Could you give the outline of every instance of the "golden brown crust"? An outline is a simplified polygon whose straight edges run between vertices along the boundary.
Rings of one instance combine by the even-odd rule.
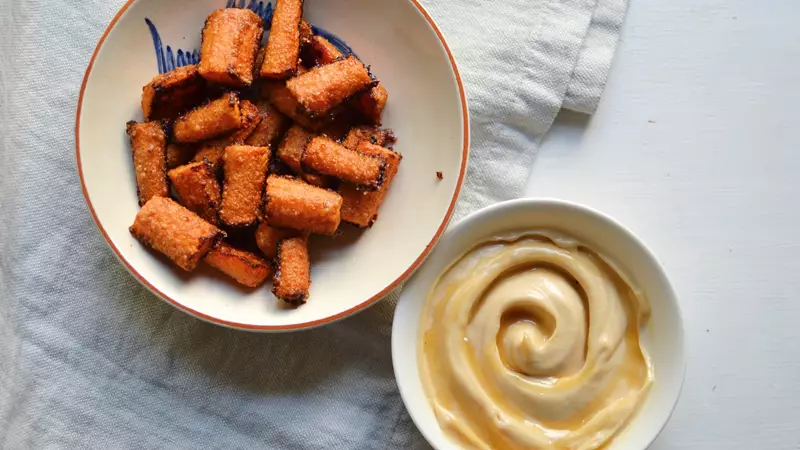
[[[387,129],[379,129],[375,127],[362,125],[362,126],[353,127],[348,133],[343,142],[342,145],[355,151],[362,140],[378,146],[391,146],[396,140],[396,139],[392,131]]]
[[[328,187],[331,183],[331,178],[317,174],[308,174],[303,171],[301,162],[303,153],[307,144],[315,135],[298,125],[293,125],[287,132],[277,149],[276,156],[297,175],[304,179],[307,183],[320,187]]]
[[[329,177],[323,175],[303,173],[301,177],[304,181],[311,185],[323,188],[329,188],[333,186],[335,180]]]
[[[308,299],[310,287],[310,261],[308,249],[308,238],[304,236],[296,236],[281,240],[278,245],[276,268],[273,280],[273,287],[272,291],[275,296],[293,305],[299,305],[305,303]]]
[[[377,82],[372,79],[366,68],[357,58],[351,56],[335,62],[317,67],[304,74],[291,79],[286,82],[286,87],[304,109],[305,114],[312,118],[322,116],[354,94],[370,88]]]
[[[253,71],[256,53],[263,34],[263,20],[251,10],[244,8],[225,8],[214,11],[207,19],[202,32],[201,60],[198,66],[198,72],[204,78],[213,82],[235,87],[243,87],[251,85],[253,78]]]
[[[297,70],[300,47],[300,23],[302,18],[303,0],[276,0],[276,5],[273,13],[271,25],[266,47],[266,54],[260,70],[260,77],[275,79],[282,79],[294,75]]]
[[[287,88],[285,82],[281,81],[266,81],[261,84],[261,94],[270,101],[271,104],[280,112],[306,128],[313,130],[320,130],[325,124],[322,120],[313,120],[301,114],[302,108],[293,95]]]
[[[218,224],[218,209],[220,205],[220,188],[211,165],[208,161],[190,163],[168,171],[169,178],[183,206],[194,212],[210,223]]]
[[[240,110],[242,118],[242,127],[233,133],[226,139],[228,143],[232,145],[237,144],[243,144],[250,135],[255,131],[262,121],[262,116],[260,115],[259,108],[253,103],[247,100],[241,100],[240,105]]]
[[[339,192],[343,200],[341,214],[342,220],[363,227],[371,226],[377,218],[378,210],[384,199],[398,170],[402,156],[395,152],[377,145],[372,144],[363,140],[358,147],[358,151],[364,154],[378,156],[387,161],[387,167],[385,179],[383,185],[375,191],[369,192],[360,191],[355,186],[344,184],[340,187]]]
[[[340,223],[341,197],[335,192],[310,185],[302,181],[289,177],[272,175],[267,178],[265,205],[266,220],[271,226],[296,229],[313,233],[330,235],[335,233]]]
[[[167,145],[166,152],[166,166],[168,170],[188,163],[194,156],[196,152],[196,148],[192,145],[171,143]]]
[[[309,59],[308,63],[313,66],[329,64],[344,56],[332,43],[322,36],[316,35],[311,37],[310,43],[308,49]]]
[[[245,141],[245,144],[253,146],[269,146],[271,149],[289,125],[289,121],[284,115],[279,112],[266,100],[260,100],[257,104],[261,117],[261,121],[255,129]]]
[[[313,31],[311,25],[304,19],[300,21],[299,28],[299,35],[300,47],[307,46],[311,43],[313,36]]]
[[[306,145],[301,160],[301,166],[304,172],[317,173],[330,176],[355,185],[365,190],[375,190],[383,183],[387,162],[379,155],[367,155],[350,149],[324,136],[317,136]]]
[[[354,101],[354,106],[362,118],[368,122],[375,125],[380,125],[382,113],[388,100],[388,92],[383,85],[379,84],[368,91],[357,95]]]
[[[261,252],[269,259],[274,259],[277,254],[277,246],[279,241],[284,238],[296,235],[297,231],[284,228],[278,228],[270,226],[266,221],[261,221],[255,231],[255,236],[256,244]]]
[[[164,197],[152,197],[141,209],[137,214],[134,222],[130,229],[131,234],[143,244],[164,254],[183,270],[190,271],[194,269],[201,258],[225,236],[224,232],[174,201]]]
[[[315,135],[299,125],[293,125],[286,133],[277,150],[276,155],[279,158],[293,171],[298,175],[303,173],[301,165],[301,161],[303,153],[307,144]]]
[[[222,159],[224,152],[224,145],[211,144],[203,146],[197,151],[192,159],[192,162],[198,162],[207,161],[215,174],[220,174],[222,167]]]
[[[223,162],[224,177],[222,202],[219,215],[222,222],[228,226],[241,227],[252,225],[259,219],[259,215],[270,153],[270,148],[234,145],[226,147],[223,157]]]
[[[232,92],[225,94],[219,98],[190,111],[182,117],[176,120],[173,126],[173,135],[177,143],[191,143],[214,138],[241,127],[242,121],[238,94]]]
[[[166,119],[172,119],[184,111],[196,105],[202,98],[202,93],[205,88],[205,80],[199,75],[196,65],[187,65],[156,76],[149,83],[143,87],[141,106],[146,121]]]
[[[257,287],[265,282],[272,272],[270,264],[265,260],[252,253],[234,248],[222,241],[217,247],[208,252],[204,260],[208,264],[216,269],[229,276],[244,286],[253,287]]]
[[[168,196],[168,187],[166,175],[166,135],[163,128],[163,124],[159,122],[138,123],[130,120],[126,125],[126,132],[130,138],[137,189],[140,205],[144,205],[147,201],[156,196]]]

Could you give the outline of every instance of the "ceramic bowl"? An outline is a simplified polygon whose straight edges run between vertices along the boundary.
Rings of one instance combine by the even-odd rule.
[[[269,286],[247,291],[203,268],[188,275],[176,271],[162,258],[140,245],[127,231],[138,210],[136,187],[125,123],[130,120],[143,120],[140,106],[142,87],[160,72],[198,61],[201,32],[206,16],[221,7],[249,7],[269,21],[274,7],[269,1],[197,0],[131,0],[118,12],[99,41],[87,69],[79,97],[76,124],[77,163],[84,194],[99,229],[118,258],[140,282],[175,307],[206,320],[223,325],[250,330],[281,331],[321,325],[356,312],[377,301],[411,274],[433,247],[448,223],[465,173],[468,155],[468,117],[464,90],[454,61],[440,31],[416,0],[307,0],[303,16],[341,49],[350,49],[366,63],[389,91],[389,100],[384,115],[384,126],[393,129],[399,140],[395,149],[405,156],[375,225],[363,233],[350,230],[334,239],[312,239],[312,286],[308,303],[296,309],[287,308],[270,293]]]
[[[441,273],[456,259],[475,246],[491,237],[514,231],[552,229],[573,236],[616,263],[645,292],[652,309],[652,316],[641,332],[641,343],[651,359],[654,371],[654,382],[637,414],[606,448],[610,450],[647,448],[665,426],[678,399],[684,378],[685,363],[683,326],[678,302],[664,270],[656,258],[636,236],[611,218],[589,208],[563,201],[544,199],[520,199],[497,204],[474,213],[450,228],[421,269],[406,283],[399,299],[393,324],[392,351],[394,370],[401,395],[414,422],[432,446],[441,450],[459,448],[441,431],[421,384],[418,365],[421,313],[428,293]]]

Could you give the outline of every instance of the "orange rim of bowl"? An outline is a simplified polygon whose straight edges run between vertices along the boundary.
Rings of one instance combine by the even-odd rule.
[[[141,275],[123,256],[112,241],[99,221],[89,196],[84,179],[80,154],[80,121],[84,94],[88,79],[98,53],[109,33],[123,14],[137,0],[127,0],[108,25],[97,44],[89,62],[82,82],[77,105],[75,127],[76,161],[83,194],[94,221],[107,243],[129,272],[144,286],[175,307],[196,317],[215,324],[252,331],[285,331],[311,328],[331,323],[360,311],[380,300],[412,274],[423,261],[441,237],[450,220],[460,193],[466,171],[469,153],[469,124],[465,90],[453,55],[440,30],[428,13],[417,0],[409,0],[426,20],[436,34],[448,56],[459,91],[462,109],[463,135],[462,161],[454,194],[445,216],[434,236],[414,262],[395,280],[379,292],[367,300],[349,309],[321,319],[289,325],[256,325],[223,320],[197,311],[173,299],[162,292]]]

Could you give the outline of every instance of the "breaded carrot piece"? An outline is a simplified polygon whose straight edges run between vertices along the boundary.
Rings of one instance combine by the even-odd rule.
[[[244,286],[253,287],[260,286],[272,273],[271,267],[267,261],[252,253],[234,248],[222,241],[217,247],[208,252],[204,260],[209,265],[231,277]]]
[[[346,136],[353,126],[357,123],[356,118],[350,111],[345,110],[341,110],[323,127],[318,132],[318,134],[326,136],[340,143]]]
[[[308,300],[310,285],[310,261],[308,249],[308,237],[303,235],[284,239],[279,242],[277,255],[276,268],[273,280],[273,287],[272,291],[275,296],[293,305],[299,305],[304,303]]]
[[[301,161],[303,171],[331,176],[353,184],[364,190],[375,190],[384,182],[387,162],[379,156],[363,154],[345,147],[329,138],[322,136],[316,136],[306,146]]]
[[[235,87],[241,87],[250,86],[253,80],[254,61],[263,33],[263,20],[251,10],[244,8],[223,8],[215,11],[208,16],[202,32],[201,57],[198,70],[202,77],[213,82]]]
[[[276,152],[276,156],[298,175],[310,184],[321,187],[329,186],[331,180],[327,177],[316,174],[309,174],[304,172],[301,162],[303,153],[307,144],[315,135],[298,125],[294,125],[287,131]]]
[[[213,224],[218,224],[218,209],[220,205],[220,187],[215,176],[214,170],[208,161],[190,163],[168,171],[169,178],[183,206],[194,212],[207,221]]]
[[[192,159],[196,152],[196,148],[191,145],[170,143],[166,146],[166,166],[168,170],[185,164]]]
[[[353,103],[355,108],[362,117],[373,124],[379,125],[381,122],[381,115],[388,98],[388,92],[383,85],[378,84],[367,92],[357,95]],[[332,43],[322,36],[316,35],[311,38],[310,45],[305,53],[309,62],[312,66],[329,64],[344,56]]]
[[[226,94],[219,98],[194,109],[175,121],[173,128],[173,135],[177,143],[187,143],[210,139],[242,127],[242,120],[238,94],[232,92]]]
[[[312,40],[313,36],[313,31],[309,23],[302,18],[299,25],[299,39],[300,47],[306,46],[310,44]]]
[[[308,46],[309,62],[313,66],[329,64],[344,56],[332,43],[322,36],[315,35],[311,37],[310,45]]]
[[[372,79],[366,68],[357,58],[352,56],[326,65],[319,66],[304,74],[288,80],[285,84],[287,88],[305,110],[306,114],[311,117],[321,116],[353,95],[363,90],[368,89],[377,82]]]
[[[131,121],[126,124],[126,132],[130,138],[137,189],[140,205],[144,205],[147,201],[156,196],[166,197],[168,193],[168,186],[166,176],[166,136],[161,122],[153,122],[139,123]]]
[[[223,223],[229,226],[240,227],[252,225],[258,220],[267,172],[270,153],[269,147],[258,147],[234,145],[225,148],[223,159],[224,179],[220,218]]]
[[[261,89],[261,94],[270,101],[271,104],[279,111],[296,122],[311,130],[318,130],[324,126],[324,122],[317,120],[313,120],[301,114],[302,108],[297,100],[287,88],[285,82],[281,81],[267,81],[262,84]]]
[[[388,98],[388,92],[383,85],[378,84],[368,91],[357,95],[353,100],[353,107],[364,119],[373,124],[378,125],[381,123],[381,115]],[[316,35],[311,37],[311,41],[304,53],[306,59],[311,66],[329,64],[344,56],[332,43],[322,36]]]
[[[258,112],[258,108],[252,103],[244,99],[240,104],[240,109],[244,126],[239,129],[215,139],[208,140],[201,143],[202,145],[195,151],[191,161],[196,162],[200,162],[206,160],[210,163],[215,172],[219,172],[222,167],[222,157],[226,146],[233,145],[239,145],[249,140],[251,135],[256,132],[261,124],[262,117]]]
[[[357,148],[359,152],[368,155],[378,156],[387,161],[387,165],[384,183],[375,191],[367,192],[361,191],[352,185],[344,184],[340,187],[339,192],[343,199],[341,214],[343,220],[361,227],[371,226],[377,218],[379,208],[383,201],[398,170],[402,156],[395,152],[367,141],[362,141]]]
[[[342,144],[346,147],[355,150],[362,141],[366,141],[372,144],[380,146],[388,146],[394,143],[396,139],[392,131],[387,129],[383,130],[374,127],[361,125],[363,126],[353,127],[348,133]]]
[[[199,74],[196,65],[187,65],[156,76],[149,83],[143,87],[141,106],[146,121],[172,118],[196,105],[202,98],[202,93],[205,88],[206,82]]]
[[[279,158],[293,171],[298,174],[302,174],[301,160],[307,144],[315,135],[299,125],[293,125],[286,133],[277,150],[276,155]]]
[[[224,145],[209,144],[201,147],[195,154],[191,162],[198,162],[207,161],[210,165],[214,173],[219,174],[221,173],[222,165],[222,159],[224,152]]]
[[[193,270],[206,253],[218,243],[225,235],[223,231],[205,221],[197,215],[170,199],[163,197],[153,197],[141,208],[129,230],[133,236],[143,244],[164,254],[185,271]]]
[[[358,95],[354,100],[354,107],[363,118],[368,122],[375,125],[380,125],[382,113],[388,100],[388,92],[383,85],[378,84],[367,92]]]
[[[253,103],[247,100],[241,100],[240,105],[240,109],[242,117],[242,127],[240,128],[225,140],[231,144],[243,144],[248,137],[257,129],[262,120],[258,107]]]
[[[260,76],[265,78],[282,79],[294,75],[297,69],[300,49],[300,23],[302,18],[303,0],[276,0],[276,5],[273,13],[271,25],[266,47],[267,48],[263,63],[260,69]]]
[[[267,222],[262,220],[256,229],[255,236],[256,244],[261,252],[269,259],[274,259],[277,254],[277,245],[280,240],[297,234],[297,231],[284,228],[271,227]]]
[[[245,145],[258,146],[267,146],[274,148],[273,146],[289,125],[289,121],[284,115],[279,112],[266,100],[262,100],[256,103],[261,117],[260,123],[245,141]]]
[[[311,185],[322,188],[330,188],[334,187],[334,180],[329,177],[317,174],[312,174],[304,173],[301,177],[305,182]]]
[[[270,226],[296,229],[313,233],[330,235],[335,233],[340,223],[340,214],[342,199],[337,193],[311,185],[299,180],[289,177],[272,175],[267,178],[265,205],[266,219]]]

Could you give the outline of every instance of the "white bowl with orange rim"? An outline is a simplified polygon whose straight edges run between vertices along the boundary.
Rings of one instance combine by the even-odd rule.
[[[76,155],[82,187],[95,222],[115,254],[136,279],[173,306],[202,319],[225,326],[256,331],[285,331],[322,325],[357,312],[379,300],[411,274],[433,248],[450,219],[465,174],[469,147],[468,114],[464,90],[453,58],[438,28],[417,0],[390,0],[378,3],[367,0],[305,1],[304,17],[343,51],[352,51],[368,64],[390,94],[383,118],[383,127],[392,129],[398,138],[395,150],[403,154],[403,161],[374,226],[365,232],[349,231],[334,239],[311,243],[312,281],[309,303],[297,308],[287,308],[266,289],[245,290],[204,270],[187,275],[172,268],[165,260],[139,244],[128,231],[139,208],[129,145],[123,127],[128,120],[141,120],[140,102],[143,87],[157,74],[198,61],[202,26],[209,13],[223,7],[247,7],[268,20],[274,8],[271,1],[219,0],[130,0],[118,12],[101,38],[87,68],[78,103],[76,122]]]

